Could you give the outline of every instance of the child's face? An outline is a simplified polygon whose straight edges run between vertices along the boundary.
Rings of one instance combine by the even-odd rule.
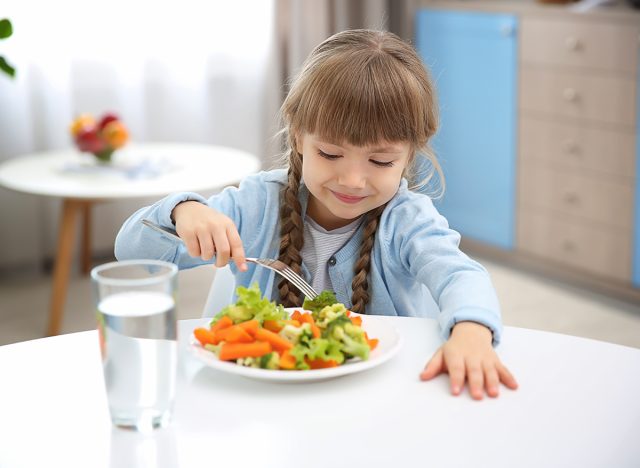
[[[368,147],[358,147],[343,143],[325,141],[313,134],[303,134],[297,138],[297,151],[303,155],[302,176],[305,183],[310,192],[307,214],[325,229],[334,229],[346,225],[363,214],[388,202],[396,194],[404,171],[410,158],[411,148],[409,143],[399,142],[392,143],[384,142]]]

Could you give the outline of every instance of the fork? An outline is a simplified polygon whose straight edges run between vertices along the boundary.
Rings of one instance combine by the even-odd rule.
[[[319,295],[309,283],[282,261],[274,259],[258,258],[250,258],[248,257],[244,259],[248,262],[257,264],[276,272],[288,280],[302,292],[308,299],[313,299]],[[180,238],[175,230],[161,226],[147,219],[140,221],[146,226],[151,228],[165,235],[178,240],[184,242],[182,238]]]

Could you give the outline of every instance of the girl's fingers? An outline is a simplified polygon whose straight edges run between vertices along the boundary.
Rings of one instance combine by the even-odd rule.
[[[199,246],[200,250],[200,257],[205,261],[212,259],[215,253],[215,248],[213,240],[209,232],[202,232],[198,237]]]
[[[463,389],[465,378],[465,366],[464,361],[462,357],[454,356],[445,359],[445,364],[448,370],[449,375],[450,379],[451,390],[453,395],[459,395]]]
[[[440,348],[429,361],[420,375],[420,379],[424,381],[428,380],[433,378],[439,374],[443,371],[443,352]]]
[[[220,268],[226,266],[229,261],[231,254],[230,248],[229,241],[226,235],[226,230],[216,231],[213,236],[216,253],[216,260],[215,265]]]
[[[500,381],[506,386],[511,389],[514,390],[518,388],[517,382],[513,376],[510,372],[505,366],[500,363],[496,366]]]
[[[248,268],[246,264],[245,258],[245,254],[242,242],[238,232],[234,225],[227,229],[227,236],[230,244],[231,256],[236,265],[240,271],[247,271]]]
[[[201,254],[200,248],[200,244],[198,238],[195,234],[188,234],[181,236],[187,249],[187,251],[191,257],[199,257]]]
[[[473,399],[479,400],[483,398],[484,386],[484,375],[482,367],[480,361],[467,361],[466,366],[467,373],[467,377],[469,388],[470,393]]]
[[[494,365],[490,365],[484,364],[484,371],[486,391],[489,396],[496,398],[499,394],[499,378],[497,369]]]

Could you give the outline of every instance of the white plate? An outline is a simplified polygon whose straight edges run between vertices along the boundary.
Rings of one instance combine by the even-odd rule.
[[[377,338],[379,342],[376,348],[371,352],[368,360],[364,361],[357,359],[352,359],[339,366],[331,368],[299,371],[270,370],[241,366],[231,362],[220,361],[214,353],[203,348],[192,333],[189,348],[193,355],[206,365],[217,370],[260,380],[280,382],[309,382],[328,379],[364,371],[380,365],[392,358],[399,351],[402,341],[400,336],[395,328],[383,317],[378,316],[360,315],[362,319],[362,327],[367,333],[370,338]],[[205,327],[209,324],[210,318],[203,322]]]

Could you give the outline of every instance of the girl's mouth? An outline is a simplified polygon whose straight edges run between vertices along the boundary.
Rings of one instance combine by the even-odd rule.
[[[348,195],[333,191],[331,191],[336,198],[344,203],[353,204],[357,203],[367,197]]]

